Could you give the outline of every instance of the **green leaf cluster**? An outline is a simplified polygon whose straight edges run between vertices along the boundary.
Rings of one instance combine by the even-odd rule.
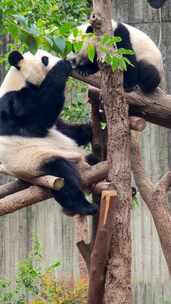
[[[76,81],[71,78],[68,82],[66,94],[66,101],[62,115],[63,116],[64,120],[69,121],[73,123],[78,123],[78,122],[82,123],[90,119],[90,108],[89,104],[85,102],[85,101],[87,97],[87,86],[83,84],[78,81]]]
[[[43,258],[42,249],[38,238],[34,235],[32,250],[29,256],[18,264],[18,270],[15,281],[15,286],[5,279],[0,279],[0,304],[67,304],[87,304],[87,284],[84,282],[78,282],[74,288],[72,284],[72,286],[63,281],[57,281],[55,278],[54,272],[60,265],[59,261],[55,261],[47,267],[44,263]]]
[[[1,0],[0,15],[1,22],[0,25],[0,34],[10,34],[13,43],[12,43],[11,47],[19,48],[21,50],[29,50],[33,52],[38,48],[45,48],[65,57],[72,49],[72,43],[67,38],[75,28],[77,24],[82,22],[87,19],[87,15],[89,12],[89,1],[67,0],[68,1],[58,0],[16,0],[17,1],[9,0]]]
[[[88,58],[92,63],[94,60],[96,52],[95,47],[95,46],[98,42],[99,48],[102,54],[101,59],[102,63],[105,63],[111,66],[113,72],[117,70],[125,71],[127,70],[127,66],[129,65],[133,66],[130,60],[130,56],[134,54],[134,51],[130,49],[120,48],[117,49],[117,43],[121,42],[122,41],[121,37],[117,36],[109,36],[108,34],[104,34],[100,39],[99,43],[94,35],[93,38],[93,42],[87,43],[87,52]]]
[[[41,245],[37,237],[33,235],[32,246],[32,250],[27,258],[23,260],[18,263],[18,271],[16,277],[15,283],[15,287],[13,289],[11,282],[5,279],[0,278],[0,304],[25,304],[27,296],[30,298],[41,296],[42,290],[42,277],[47,273],[53,273],[55,269],[59,267],[60,265],[59,261],[55,261],[48,267],[44,265],[43,261],[43,257]]]

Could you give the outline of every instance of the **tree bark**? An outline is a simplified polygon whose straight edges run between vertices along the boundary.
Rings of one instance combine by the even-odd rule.
[[[149,95],[145,95],[139,90],[134,91],[129,93],[124,92],[125,97],[128,104],[129,104],[129,108],[130,114],[135,116],[144,118],[146,121],[171,129],[171,95],[167,94],[159,88],[157,88],[154,93]],[[92,80],[92,77],[83,77],[74,72],[71,76],[89,84],[95,87],[96,89],[89,90],[89,98],[94,100],[98,102],[98,98],[101,92],[97,88],[100,88],[100,78],[98,75],[94,76],[94,80]]]
[[[103,86],[103,99],[105,102],[105,110],[108,128],[108,159],[110,171],[109,174],[109,181],[113,183],[118,194],[119,201],[115,208],[115,212],[113,220],[113,235],[111,251],[111,256],[109,262],[106,280],[105,297],[105,303],[108,304],[114,303],[132,304],[131,277],[131,248],[130,225],[131,186],[130,149],[129,122],[128,117],[128,106],[124,98],[120,81],[120,76],[116,73],[114,82],[109,73],[106,78],[102,78]]]
[[[154,185],[149,178],[147,178],[145,174],[145,170],[143,162],[141,158],[141,152],[139,143],[136,135],[132,131],[132,151],[131,155],[132,161],[132,168],[136,184],[144,201],[147,205],[151,213],[158,233],[163,251],[168,267],[170,273],[171,275],[171,215],[168,206],[168,197],[167,193],[171,185],[171,171],[168,171],[161,179],[158,184]]]
[[[105,295],[104,299],[106,304],[132,304],[131,275],[131,248],[130,225],[131,184],[130,151],[129,121],[128,116],[128,105],[124,97],[122,82],[122,75],[118,72],[112,73],[111,68],[105,65],[100,65],[101,73],[101,90],[107,122],[108,132],[108,151],[109,173],[108,179],[112,182],[118,195],[118,202],[115,207],[115,210],[112,222],[112,231],[113,229],[112,244],[110,254],[110,259],[108,264],[105,288]],[[93,0],[94,8],[91,16],[91,20],[95,28],[97,36],[98,36],[104,33],[112,34],[112,26],[111,22],[112,16],[112,10],[111,1],[99,0]],[[97,48],[98,55],[100,53]]]
[[[102,195],[100,207],[100,214],[98,228],[95,242],[91,256],[90,273],[90,279],[88,297],[88,304],[104,304],[104,290],[105,282],[106,268],[111,244],[112,232],[112,228],[113,214],[115,209],[115,205],[117,197],[117,193],[114,191],[103,191]]]
[[[49,190],[45,190],[41,187],[37,186],[30,186],[28,188],[15,193],[7,196],[6,197],[1,199],[0,202],[0,216],[10,213],[23,208],[26,207],[30,206],[34,204],[45,200],[51,197],[51,194]]]

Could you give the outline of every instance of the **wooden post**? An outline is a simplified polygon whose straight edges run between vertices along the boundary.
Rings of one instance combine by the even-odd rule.
[[[102,304],[103,302],[104,292],[105,280],[106,268],[109,255],[111,241],[112,235],[112,224],[114,208],[117,199],[117,195],[115,191],[103,191],[102,193],[100,209],[100,214],[98,228],[95,242],[91,256],[90,269],[89,291],[88,294],[88,304]]]

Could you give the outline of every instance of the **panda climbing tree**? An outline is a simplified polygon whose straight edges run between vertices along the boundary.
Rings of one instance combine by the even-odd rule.
[[[112,31],[115,38],[118,52],[118,56],[119,55],[123,54],[127,64],[124,73],[124,83],[123,81],[124,89],[128,92],[134,90],[137,85],[139,86],[144,93],[152,93],[159,85],[162,79],[163,75],[163,67],[162,56],[160,50],[148,35],[135,27],[130,25],[112,20]],[[99,69],[97,59],[97,55],[95,51],[94,54],[93,61],[88,54],[90,44],[89,38],[83,45],[83,46],[78,54],[71,56],[72,61],[75,66],[80,74],[84,76],[96,73]],[[93,34],[93,28],[91,24],[87,23],[80,26],[79,29],[83,34]],[[109,55],[107,54],[103,60],[108,60]],[[105,40],[102,40],[103,45],[100,46],[104,48],[105,44]],[[93,37],[91,38],[93,44]],[[131,50],[133,51],[131,54]]]

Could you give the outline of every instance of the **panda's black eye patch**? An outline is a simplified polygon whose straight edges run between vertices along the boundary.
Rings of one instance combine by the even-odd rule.
[[[42,63],[46,66],[47,66],[49,62],[49,58],[47,56],[43,56],[42,59]]]

